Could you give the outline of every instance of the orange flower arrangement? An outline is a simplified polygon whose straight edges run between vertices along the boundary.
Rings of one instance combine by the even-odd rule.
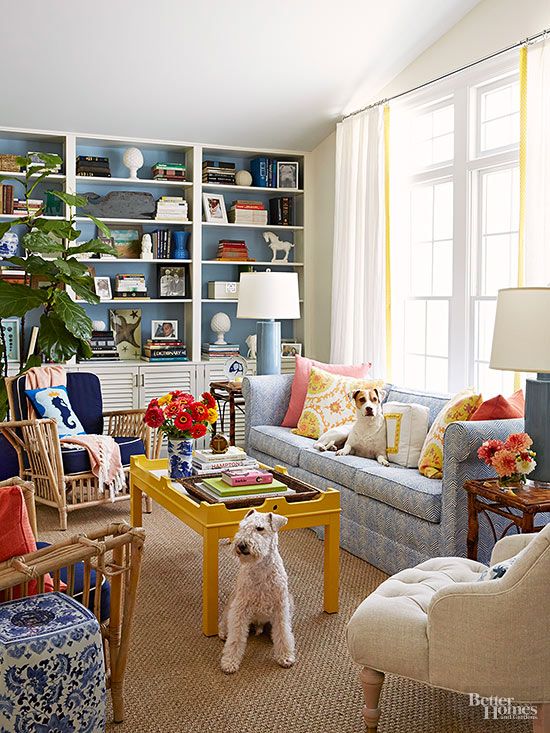
[[[494,440],[484,441],[477,452],[478,457],[487,465],[492,467],[497,474],[501,483],[525,483],[527,474],[534,470],[536,463],[534,459],[536,453],[530,449],[532,445],[532,438],[526,433],[517,433],[509,436],[506,441]]]
[[[151,400],[144,416],[144,423],[153,428],[157,428],[170,438],[175,440],[188,439],[196,439],[204,436],[218,418],[218,413],[215,400],[209,392],[204,392],[198,401],[193,395],[175,389],[159,398]]]

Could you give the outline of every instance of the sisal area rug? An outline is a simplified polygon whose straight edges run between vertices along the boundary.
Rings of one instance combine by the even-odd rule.
[[[250,639],[240,672],[226,677],[218,667],[223,644],[217,637],[207,638],[201,634],[201,545],[199,537],[157,505],[151,515],[143,515],[147,537],[125,689],[126,717],[121,725],[108,724],[108,733],[335,733],[364,733],[361,715],[362,697],[356,668],[348,657],[345,640],[345,624],[356,607],[385,577],[383,573],[344,551],[341,558],[341,610],[337,616],[322,613],[322,544],[309,529],[281,534],[281,551],[289,576],[296,607],[294,625],[298,658],[295,666],[287,671],[273,663],[271,642],[264,636]],[[381,702],[383,711],[378,733],[528,733],[531,724],[515,721],[484,721],[480,708],[469,708],[467,698],[390,676],[385,682]],[[81,510],[69,515],[69,533],[74,534],[128,518],[129,505],[125,502],[111,506]],[[57,531],[57,512],[38,506],[39,537],[53,543],[65,534]],[[227,546],[220,547],[220,582],[222,602],[227,596],[237,568]]]

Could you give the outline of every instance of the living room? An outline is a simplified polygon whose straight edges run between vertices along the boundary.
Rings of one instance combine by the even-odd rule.
[[[543,323],[550,304],[550,5],[547,0],[417,0],[276,3],[97,2],[94,6],[31,0],[3,5],[4,100],[0,118],[0,732],[99,731],[250,733],[293,730],[313,733],[550,732],[550,418],[550,343]]]

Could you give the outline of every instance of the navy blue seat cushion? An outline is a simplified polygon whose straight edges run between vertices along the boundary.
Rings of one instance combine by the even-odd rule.
[[[87,449],[78,446],[73,446],[61,443],[61,451],[65,475],[87,472],[91,470]],[[145,455],[145,450],[143,442],[140,438],[128,437],[115,437],[114,439],[120,448],[122,465],[126,467],[130,465],[130,459],[132,455]]]
[[[104,578],[101,586],[100,609],[100,619],[102,622],[108,620],[110,613],[110,582]],[[83,562],[77,562],[74,567],[74,598],[81,603],[83,602],[84,576],[84,571],[85,567]],[[90,590],[88,606],[89,610],[93,612],[94,608],[96,575],[95,570],[90,570]],[[64,583],[68,583],[68,567],[60,568],[60,578]],[[37,542],[37,548],[40,549],[51,546],[50,543],[42,542]]]
[[[96,374],[84,372],[67,372],[67,390],[72,407],[87,434],[103,434],[103,408],[100,381]],[[15,407],[13,419],[19,420],[28,418],[28,405],[25,393],[26,379],[24,375],[13,382],[12,386],[13,392],[13,399]]]
[[[16,451],[4,436],[0,435],[0,481],[19,475],[19,464]]]

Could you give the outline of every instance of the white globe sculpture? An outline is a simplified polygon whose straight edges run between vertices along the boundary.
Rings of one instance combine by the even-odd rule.
[[[251,175],[249,171],[245,170],[239,170],[236,174],[235,179],[236,185],[241,186],[251,186],[253,180]]]
[[[229,331],[231,327],[231,321],[228,315],[222,312],[218,312],[212,317],[210,325],[212,331],[217,335],[216,344],[225,344],[227,343],[224,338],[225,333]]]
[[[133,147],[125,150],[123,157],[123,163],[128,168],[130,173],[129,178],[132,179],[138,179],[137,172],[143,165],[144,161],[142,153],[137,147]]]
[[[107,325],[105,321],[99,320],[96,320],[92,321],[92,327],[94,331],[98,331],[100,332],[107,331]]]

